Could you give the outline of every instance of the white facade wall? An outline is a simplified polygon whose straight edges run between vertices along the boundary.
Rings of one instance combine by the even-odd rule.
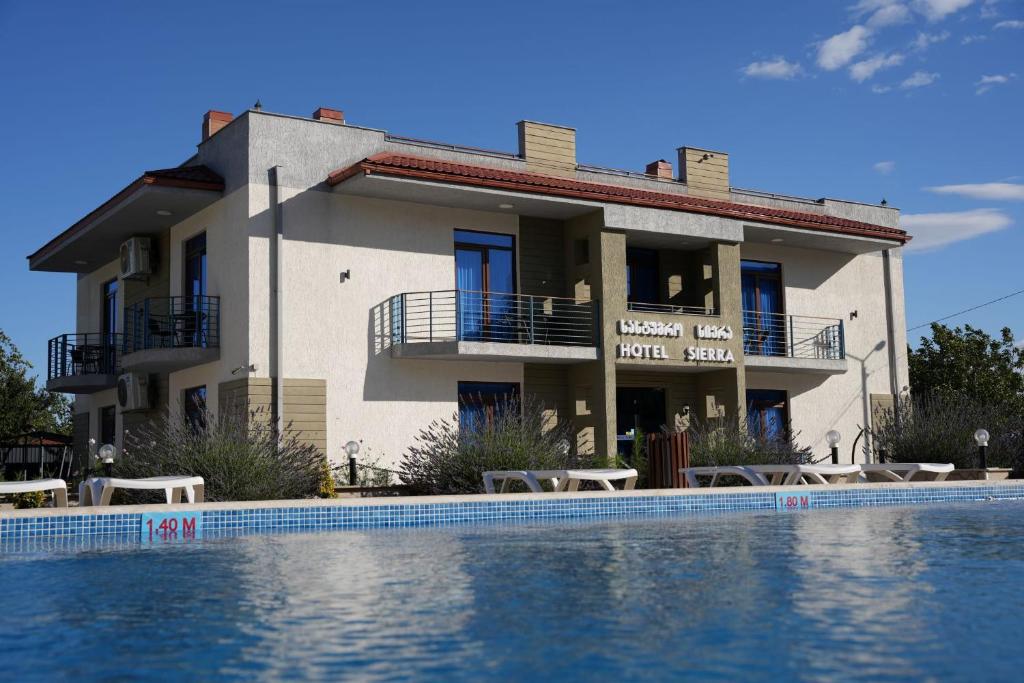
[[[834,375],[790,372],[772,372],[748,367],[746,371],[746,389],[774,389],[788,392],[790,421],[797,441],[801,446],[810,446],[818,457],[828,454],[825,432],[834,428],[841,433],[840,462],[849,462],[854,439],[862,427],[871,424],[870,394],[891,394],[882,253],[876,252],[860,255],[746,243],[741,246],[741,258],[781,263],[785,312],[791,315],[837,318],[844,321],[848,371]],[[901,259],[895,248],[893,275],[895,297],[898,303],[894,310],[898,387],[901,391],[908,383]],[[858,446],[857,462],[862,460],[863,437]],[[852,311],[857,311],[857,318],[849,318]]]
[[[457,410],[458,381],[522,381],[522,363],[393,359],[374,337],[374,313],[388,297],[405,292],[448,290],[455,288],[454,230],[463,229],[518,235],[518,217],[508,214],[462,210],[285,188],[281,192],[285,238],[282,254],[284,330],[281,363],[284,378],[327,380],[328,455],[336,461],[342,460],[342,444],[353,439],[363,442],[362,460],[377,457],[384,466],[394,465],[419,431],[434,420],[451,417]],[[250,358],[259,369],[253,376],[272,377],[271,360],[270,242],[258,210],[250,243]],[[269,187],[250,186],[253,197],[269,197]],[[340,272],[350,270],[351,278],[341,284]]]

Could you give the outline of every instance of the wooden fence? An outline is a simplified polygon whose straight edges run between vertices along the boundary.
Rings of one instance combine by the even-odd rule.
[[[690,466],[688,435],[684,432],[669,434],[647,434],[647,441],[648,463],[649,463],[648,488],[656,489],[671,488],[686,488],[685,477],[680,474],[679,470]]]

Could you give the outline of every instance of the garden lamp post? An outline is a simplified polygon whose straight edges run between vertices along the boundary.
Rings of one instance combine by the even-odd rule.
[[[987,451],[990,435],[988,431],[983,428],[979,428],[974,434],[974,438],[979,448],[979,465],[981,469],[987,469]]]
[[[98,455],[101,463],[102,461],[104,472],[104,476],[108,477],[112,477],[112,468],[116,452],[115,447],[111,444],[104,444],[99,449]]]
[[[359,443],[355,441],[350,441],[345,444],[344,448],[349,457],[348,466],[349,464],[349,481],[351,486],[356,486],[358,478],[356,463],[356,456],[360,449]]]
[[[828,431],[826,435],[826,440],[830,447],[832,464],[838,464],[839,458],[838,444],[841,439],[841,435],[838,431],[833,429]]]

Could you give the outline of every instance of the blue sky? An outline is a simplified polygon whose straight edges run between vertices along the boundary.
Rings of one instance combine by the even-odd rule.
[[[349,121],[404,135],[512,151],[516,148],[515,121],[525,118],[575,126],[581,163],[637,169],[685,144],[729,151],[733,185],[782,193],[888,202],[903,210],[907,228],[917,236],[906,256],[907,319],[910,327],[1023,288],[1024,162],[1024,2],[1015,0],[849,0],[845,2],[448,2],[44,3],[0,1],[0,121],[5,161],[0,167],[0,224],[5,246],[0,252],[0,326],[44,374],[46,339],[74,328],[74,275],[28,272],[25,257],[147,169],[174,166],[189,157],[199,139],[201,116],[208,108],[240,112],[260,98],[266,110],[308,116],[318,105],[343,109]],[[1024,295],[953,320],[994,331],[1007,324],[1024,338]]]

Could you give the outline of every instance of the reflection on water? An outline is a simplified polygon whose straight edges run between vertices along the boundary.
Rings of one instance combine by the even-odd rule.
[[[55,678],[158,680],[404,679],[655,680],[684,677],[761,680],[1013,680],[1024,662],[1018,650],[1023,602],[1016,587],[1024,565],[1024,502],[931,508],[888,508],[643,519],[327,533],[222,539],[187,547],[103,550],[0,559],[6,588],[0,630],[6,653],[2,677],[19,680]]]

